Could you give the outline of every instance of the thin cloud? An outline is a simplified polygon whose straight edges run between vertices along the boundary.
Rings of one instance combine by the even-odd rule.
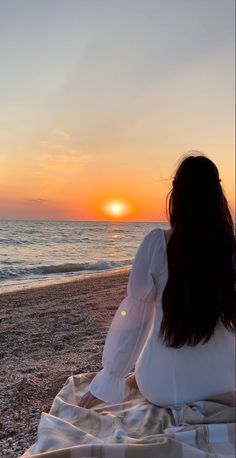
[[[69,172],[78,171],[82,170],[87,163],[90,163],[93,159],[92,155],[90,154],[80,152],[72,143],[70,135],[62,129],[56,128],[50,132],[49,139],[41,142],[42,149],[40,157],[40,166],[45,170],[58,174]]]
[[[55,137],[60,140],[66,142],[70,141],[71,138],[69,134],[65,131],[59,128],[56,128],[52,130],[51,134],[54,138]]]
[[[25,200],[30,203],[42,204],[50,202],[48,199],[40,198],[30,198]]]

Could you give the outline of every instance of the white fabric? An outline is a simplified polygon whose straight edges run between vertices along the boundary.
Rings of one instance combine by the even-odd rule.
[[[213,395],[233,390],[235,386],[235,335],[226,330],[222,323],[217,325],[215,332],[211,339],[204,345],[200,344],[194,347],[187,346],[177,349],[167,347],[157,338],[162,317],[162,296],[168,277],[168,271],[165,236],[163,229],[157,228],[148,233],[142,242],[137,252],[128,281],[127,290],[127,295],[120,304],[115,314],[107,335],[103,351],[102,362],[103,368],[94,378],[88,388],[92,394],[103,401],[111,403],[122,402],[127,395],[127,385],[124,379],[134,367],[136,380],[140,391],[145,398],[156,405],[165,406],[192,402]]]

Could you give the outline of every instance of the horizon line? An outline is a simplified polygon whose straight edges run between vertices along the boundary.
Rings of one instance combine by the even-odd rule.
[[[70,219],[21,219],[1,219],[0,217],[0,222],[9,222],[13,221],[26,222],[93,222],[100,223],[98,222],[105,223],[103,222],[114,223],[169,223],[169,221],[141,221],[135,220],[135,221],[115,220],[82,220],[74,219],[76,220]]]

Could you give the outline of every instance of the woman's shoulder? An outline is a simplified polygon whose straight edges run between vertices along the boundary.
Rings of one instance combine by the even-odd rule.
[[[146,241],[152,244],[154,241],[154,244],[157,240],[161,240],[163,236],[163,229],[157,227],[148,232],[144,238]]]
[[[164,232],[165,231],[161,228],[158,227],[153,229],[145,236],[141,245],[142,247],[141,249],[143,253],[147,253],[149,260],[157,258],[160,258],[162,252],[164,254],[166,250],[166,245]]]
[[[167,244],[173,232],[173,230],[172,228],[166,229],[160,228],[158,227],[153,229],[145,236],[144,241],[145,239],[147,240],[151,242],[151,241],[155,241],[158,239],[161,241],[165,240]]]
[[[158,254],[160,251],[166,252],[166,247],[173,232],[173,228],[167,229],[168,230],[158,227],[156,227],[147,233],[144,238],[141,244],[140,248],[142,252],[148,251],[150,255],[153,255],[155,251],[156,253],[158,250]]]

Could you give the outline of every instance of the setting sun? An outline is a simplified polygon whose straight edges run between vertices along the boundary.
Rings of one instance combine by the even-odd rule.
[[[123,211],[123,205],[120,203],[112,203],[110,207],[110,211],[114,216],[118,215],[116,216],[122,215]]]
[[[130,205],[129,205],[126,203],[119,201],[110,201],[103,205],[102,209],[104,213],[112,217],[117,218],[119,217],[122,218],[127,215],[130,211]]]

